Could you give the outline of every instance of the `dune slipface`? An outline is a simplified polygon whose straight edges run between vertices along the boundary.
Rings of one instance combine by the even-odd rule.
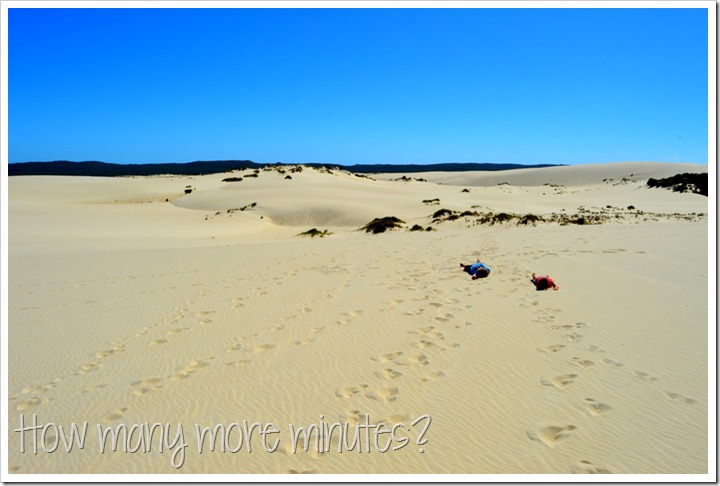
[[[79,177],[13,177],[9,179],[8,464],[10,473],[267,473],[460,473],[464,474],[517,473],[707,474],[708,470],[708,198],[645,187],[646,180],[689,171],[687,165],[630,163],[483,173],[438,173],[360,177],[340,171],[305,170],[283,174],[274,169],[190,177],[83,178]],[[487,279],[472,280],[457,264],[481,259],[493,270]],[[360,230],[374,219],[396,217],[403,224],[377,235]],[[529,280],[532,272],[553,277],[561,290],[537,292]],[[83,448],[66,442],[72,425],[88,427]],[[36,417],[38,443],[31,432],[14,431],[31,425]],[[324,234],[319,239],[298,236],[311,230]],[[448,209],[435,223],[434,212]],[[410,231],[415,225],[435,231]]]

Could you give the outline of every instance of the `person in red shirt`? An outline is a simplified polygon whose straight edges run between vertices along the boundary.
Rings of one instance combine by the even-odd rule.
[[[536,286],[536,290],[540,291],[541,290],[546,290],[551,287],[554,290],[558,290],[559,288],[549,276],[537,276],[533,272],[531,282]]]

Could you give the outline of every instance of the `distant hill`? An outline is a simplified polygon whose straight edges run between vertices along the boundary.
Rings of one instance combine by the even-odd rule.
[[[197,161],[185,163],[129,164],[116,164],[97,161],[85,161],[81,162],[65,161],[9,163],[8,168],[8,176],[31,175],[102,176],[106,177],[121,176],[143,176],[164,174],[185,175],[197,175],[219,173],[250,168],[252,169],[275,165],[299,165],[297,164],[263,164],[245,160],[217,160],[213,161]],[[444,163],[424,165],[410,164],[393,165],[389,164],[362,164],[347,166],[332,164],[320,164],[310,163],[305,165],[319,167],[344,169],[356,173],[409,173],[435,171],[496,171],[514,169],[548,167],[555,166],[550,164],[538,165],[476,163]]]

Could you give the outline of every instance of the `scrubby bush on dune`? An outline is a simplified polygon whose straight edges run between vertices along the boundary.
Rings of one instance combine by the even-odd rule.
[[[441,209],[433,213],[432,217],[436,219],[438,218],[442,218],[443,216],[450,215],[454,213],[454,211],[447,209]]]
[[[221,181],[223,182],[239,182],[243,180],[243,178],[241,177],[229,177],[231,178],[226,178]]]
[[[377,218],[373,220],[364,226],[359,229],[367,232],[371,232],[374,234],[385,232],[387,230],[397,228],[401,228],[405,222],[395,217],[385,217],[381,218]]]
[[[496,223],[500,223],[509,221],[518,216],[502,212],[494,215],[493,220],[493,224]]]
[[[523,216],[518,220],[518,224],[528,225],[529,224],[535,225],[539,222],[543,222],[546,221],[542,217],[532,214],[527,214]]]
[[[683,173],[677,174],[668,178],[658,179],[650,178],[647,182],[647,186],[651,188],[659,187],[672,189],[675,192],[689,192],[702,195],[708,197],[708,173]]]
[[[299,233],[298,236],[309,236],[314,238],[315,236],[322,237],[320,238],[331,235],[332,233],[327,230],[320,231],[316,228],[313,228],[309,230],[302,233]]]

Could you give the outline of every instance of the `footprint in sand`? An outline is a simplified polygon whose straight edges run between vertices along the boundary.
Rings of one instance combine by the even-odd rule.
[[[183,380],[187,378],[193,373],[199,369],[209,366],[210,362],[207,360],[193,360],[186,365],[177,373],[171,376],[170,378],[172,381],[176,381]]]
[[[602,362],[606,365],[617,368],[624,366],[624,364],[613,360],[608,358],[604,358],[603,357]]]
[[[355,425],[360,423],[365,420],[365,414],[364,414],[357,410],[350,410],[344,416],[339,416],[339,422],[347,422],[350,426]]]
[[[320,332],[326,328],[323,326],[317,326],[310,329],[310,333],[313,334],[319,333]]]
[[[667,391],[663,392],[667,398],[674,401],[679,400],[689,404],[693,404],[697,403],[697,400],[687,397],[684,396],[678,393]]]
[[[112,350],[102,350],[104,351],[99,351],[95,353],[95,357],[99,359],[102,359],[110,356],[116,351]]]
[[[106,388],[108,386],[105,384],[95,384],[97,385],[92,385],[86,388],[80,390],[76,392],[76,395],[83,395],[89,393],[94,390]]]
[[[162,382],[162,378],[147,378],[142,380],[136,381],[129,385],[135,387],[139,386],[142,388],[137,388],[132,391],[133,395],[140,396],[150,391],[161,389],[164,385],[160,384]]]
[[[605,350],[595,345],[588,345],[587,348],[588,351],[600,353],[605,353]]]
[[[300,340],[294,342],[294,345],[300,345],[309,344],[315,341],[315,339],[313,338],[304,338]]]
[[[335,395],[339,398],[350,398],[364,390],[368,388],[368,384],[362,384],[356,386],[346,387],[335,391]]]
[[[461,325],[462,324],[457,324],[453,326],[456,329],[460,329],[464,327],[466,327],[472,325],[472,323],[467,321],[465,323]]]
[[[123,417],[124,413],[124,412],[128,411],[126,407],[120,407],[122,408],[117,408],[112,412],[104,416],[102,420],[105,422],[110,422],[115,421]]]
[[[403,313],[404,315],[413,317],[418,316],[424,313],[424,309],[419,309],[415,310],[409,311]]]
[[[189,329],[190,328],[184,327],[180,328],[178,328],[166,331],[166,335],[171,336],[169,335],[174,335]]]
[[[572,363],[581,368],[586,369],[594,365],[595,364],[593,361],[589,360],[582,359],[577,357],[573,357],[571,361]]]
[[[541,348],[537,348],[539,352],[550,353],[554,353],[559,351],[565,347],[565,345],[557,344],[553,345],[552,345]]]
[[[562,389],[573,383],[575,378],[579,375],[573,374],[564,374],[555,377],[549,380],[541,379],[541,383],[546,386],[554,386],[557,388]]]
[[[148,346],[155,346],[166,343],[168,341],[165,339],[154,339],[148,343]]]
[[[582,340],[582,335],[575,333],[567,333],[569,334],[564,334],[562,337],[569,342],[577,342]]]
[[[550,325],[552,326],[548,326],[548,329],[555,331],[556,330],[570,330],[575,328],[575,326],[571,325]]]
[[[241,359],[237,360],[225,363],[225,366],[241,366],[250,362],[250,360],[248,359]]]
[[[57,379],[52,382],[45,385],[30,385],[23,388],[20,393],[24,395],[29,394],[37,394],[42,393],[50,389],[55,387],[60,380],[61,379]]]
[[[413,331],[408,331],[408,333],[413,333],[428,334],[432,332],[435,329],[434,326],[422,326]]]
[[[557,426],[553,425],[540,428],[537,431],[531,430],[527,432],[528,436],[531,440],[540,441],[549,447],[554,447],[557,443],[566,439],[577,427],[573,425],[561,426]]]
[[[577,464],[571,467],[572,473],[577,474],[611,474],[610,470],[596,466],[589,461],[584,460],[580,460]]]
[[[49,403],[51,399],[47,397],[42,398],[38,397],[31,397],[22,401],[16,405],[16,411],[23,411],[31,409]]]
[[[382,378],[389,380],[393,380],[403,375],[399,372],[390,368],[386,368],[381,372],[376,372],[375,375],[381,378]]]
[[[273,344],[261,344],[256,346],[252,349],[253,353],[258,354],[266,352],[275,347],[275,345]]]
[[[382,355],[378,358],[370,358],[375,361],[379,361],[383,363],[386,363],[391,362],[401,355],[404,354],[400,351],[396,351],[398,352],[393,352],[384,354]]]
[[[635,371],[634,374],[639,378],[645,381],[650,382],[654,382],[659,381],[659,379],[645,372],[641,371]]]
[[[425,340],[421,340],[416,343],[415,344],[416,348],[423,349],[436,346],[435,345],[435,343],[431,341]]]
[[[90,362],[84,364],[79,368],[78,373],[83,374],[89,373],[95,371],[99,368],[99,364],[94,362]]]
[[[399,391],[397,387],[384,387],[377,390],[377,396],[381,399],[386,403],[390,403],[396,400],[398,395]],[[376,399],[375,395],[369,392],[366,396],[372,399]]]
[[[436,372],[432,372],[425,376],[420,378],[419,379],[420,382],[425,383],[438,380],[439,379],[446,375],[443,371],[438,371]]]
[[[585,408],[590,414],[594,416],[598,416],[606,413],[612,410],[612,407],[603,403],[600,403],[595,400],[591,398],[585,398]]]
[[[416,355],[409,358],[412,363],[422,366],[425,366],[429,364],[429,362],[425,354],[418,354],[420,355]]]

